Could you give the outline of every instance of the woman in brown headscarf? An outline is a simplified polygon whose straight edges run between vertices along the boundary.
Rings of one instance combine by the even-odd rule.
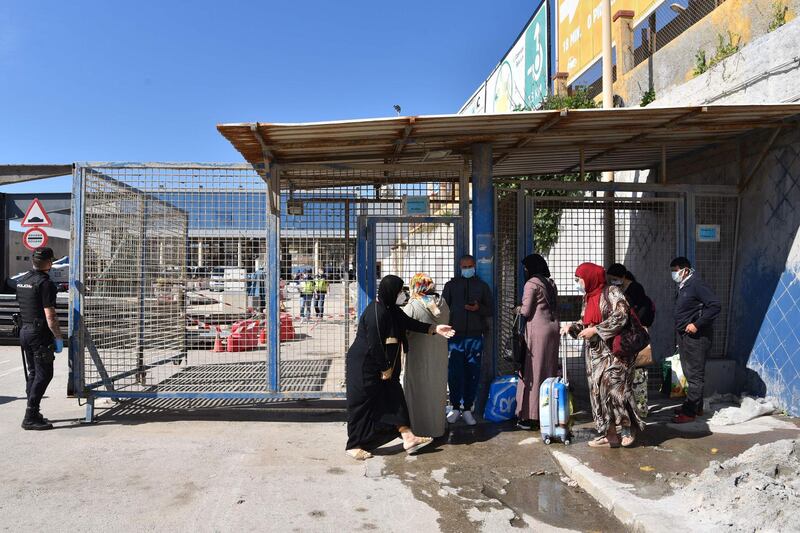
[[[586,365],[592,410],[597,430],[602,435],[588,444],[593,447],[617,448],[621,444],[625,447],[633,445],[634,439],[631,429],[634,425],[641,429],[645,428],[636,411],[635,403],[630,386],[630,374],[634,369],[634,360],[617,357],[612,351],[613,339],[622,331],[629,319],[629,305],[623,293],[618,287],[606,285],[605,272],[601,266],[590,263],[582,263],[575,272],[576,288],[585,295],[582,320],[565,326],[561,332],[585,340]],[[616,430],[617,426],[621,427],[621,440]]]

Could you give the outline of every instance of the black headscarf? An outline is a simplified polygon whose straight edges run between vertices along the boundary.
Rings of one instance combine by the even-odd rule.
[[[524,258],[522,262],[526,270],[526,282],[535,277],[539,279],[545,288],[545,297],[551,310],[551,316],[554,321],[557,321],[558,312],[557,297],[557,293],[554,282],[550,279],[551,275],[547,262],[540,254],[532,254]]]
[[[407,348],[407,343],[405,330],[396,326],[398,321],[396,317],[397,313],[403,313],[402,309],[396,305],[397,298],[398,294],[402,291],[404,283],[402,279],[393,275],[388,275],[381,279],[378,289],[378,300],[374,305],[376,306],[374,311],[377,323],[379,334],[382,338],[390,336],[396,337],[400,339],[403,345]]]
[[[393,275],[386,275],[380,282],[378,290],[378,300],[388,309],[392,309],[397,307],[396,304],[397,297],[402,290],[404,283],[402,279]]]
[[[546,260],[540,254],[530,254],[522,260],[522,263],[525,267],[527,272],[526,276],[526,280],[534,276],[540,276],[546,278],[550,278],[551,274]]]

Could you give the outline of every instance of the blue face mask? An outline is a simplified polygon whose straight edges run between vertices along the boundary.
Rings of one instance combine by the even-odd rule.
[[[462,277],[467,278],[472,278],[475,274],[475,268],[473,267],[471,268],[463,268],[461,269],[461,273]]]

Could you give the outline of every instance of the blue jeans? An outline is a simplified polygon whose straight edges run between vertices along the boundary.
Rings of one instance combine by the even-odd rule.
[[[318,318],[323,318],[325,305],[326,293],[315,293],[313,297],[314,309]]]
[[[311,294],[301,294],[301,307],[300,314],[301,318],[311,318],[311,306],[313,295]]]
[[[474,403],[479,382],[481,366],[481,358],[483,347],[483,336],[475,337],[454,337],[448,341],[449,356],[448,379],[450,402],[453,408],[458,409],[462,404],[464,410],[471,410]]]

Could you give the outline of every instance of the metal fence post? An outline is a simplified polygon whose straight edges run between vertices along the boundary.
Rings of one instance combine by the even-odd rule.
[[[695,193],[690,191],[686,193],[686,209],[685,213],[686,217],[686,256],[693,266],[696,262],[696,197]]]
[[[495,247],[494,238],[495,220],[493,175],[492,145],[483,143],[472,145],[472,247],[476,262],[477,275],[488,285],[492,295],[496,295],[495,284],[494,259]],[[480,413],[485,405],[489,386],[496,373],[496,360],[495,347],[497,334],[493,318],[489,318],[484,341],[484,348],[480,383],[476,400],[476,410]]]
[[[357,279],[359,288],[358,299],[358,316],[362,315],[368,304],[369,299],[368,292],[368,277],[371,270],[368,266],[367,249],[367,220],[366,216],[359,216],[358,221],[357,250]]]
[[[69,284],[70,291],[69,348],[70,367],[73,391],[80,398],[84,392],[83,366],[84,348],[82,337],[83,319],[82,321],[83,263],[82,254],[83,250],[84,228],[84,189],[83,170],[81,166],[76,164],[73,171],[73,189],[72,196],[70,261]]]
[[[345,235],[345,260],[348,264],[343,265],[344,307],[344,321],[345,325],[344,336],[344,352],[348,351],[350,344],[350,329],[351,325],[350,308],[351,303],[350,298],[350,282],[351,284],[349,269],[350,237],[350,216],[351,208],[349,199],[344,200],[344,207],[345,227],[344,231]]]
[[[147,241],[147,229],[146,225],[147,215],[147,204],[143,197],[139,202],[140,228],[140,248],[138,256],[139,264],[138,319],[138,328],[136,349],[137,357],[137,366],[139,370],[137,376],[137,380],[140,384],[145,385],[146,374],[144,370],[144,354],[146,327],[145,328],[146,315],[145,304],[147,295],[146,290],[147,275],[146,271],[148,258]]]
[[[277,165],[271,163],[267,168],[269,176],[266,180],[269,199],[269,214],[267,218],[267,239],[266,248],[268,260],[266,265],[271,265],[265,274],[268,279],[269,292],[268,307],[265,319],[268,326],[268,361],[269,392],[280,392],[280,359],[279,355],[280,345],[280,242],[280,171]]]

